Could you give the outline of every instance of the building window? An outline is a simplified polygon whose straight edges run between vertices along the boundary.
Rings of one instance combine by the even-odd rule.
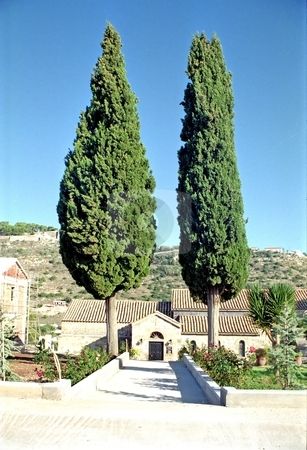
[[[242,339],[239,343],[239,355],[242,357],[246,356],[245,355],[245,343]]]
[[[164,338],[163,334],[157,331],[153,332],[152,332],[150,336],[151,339],[164,339]]]
[[[14,296],[15,291],[15,287],[11,287],[11,301],[14,301],[15,295]]]

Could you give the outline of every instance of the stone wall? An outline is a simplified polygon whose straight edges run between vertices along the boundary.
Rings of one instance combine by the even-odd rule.
[[[95,348],[102,347],[106,348],[107,344],[107,340],[106,336],[107,332],[105,323],[92,323],[70,322],[62,322],[62,332],[58,339],[58,353],[71,353],[75,354],[80,353],[83,347],[88,346]],[[119,339],[125,340],[125,338],[130,338],[131,331],[129,326],[119,323],[118,326],[118,331]]]
[[[127,338],[131,347],[136,350],[136,358],[145,360],[149,359],[149,342],[154,340],[150,338],[152,333],[157,332],[163,334],[163,339],[157,340],[163,342],[164,356],[164,360],[174,360],[178,359],[178,352],[183,345],[188,341],[194,340],[198,347],[207,346],[208,342],[207,335],[181,335],[180,325],[172,319],[162,318],[157,314],[152,314],[130,325],[118,324],[118,333],[120,341]],[[84,346],[99,347],[106,346],[106,324],[98,323],[84,323],[62,322],[62,333],[59,339],[59,344],[58,351],[61,353],[79,353]],[[265,347],[271,347],[270,341],[264,333],[259,336],[225,336],[221,335],[219,338],[220,344],[239,354],[239,347],[240,341],[244,341],[246,353],[252,345],[254,348]]]
[[[96,323],[88,323],[66,322],[62,322],[62,332],[58,339],[58,353],[71,353],[75,354],[80,353],[83,347],[90,345],[92,347],[106,347],[106,324]]]
[[[220,335],[219,338],[220,344],[233,351],[237,354],[239,354],[239,345],[240,341],[244,341],[245,345],[246,352],[252,346],[256,348],[263,347],[271,347],[271,343],[269,339],[266,335],[262,333],[261,335],[257,336],[226,336]],[[193,340],[195,341],[197,346],[199,347],[208,345],[208,335],[182,335],[182,346],[187,340],[191,342]]]

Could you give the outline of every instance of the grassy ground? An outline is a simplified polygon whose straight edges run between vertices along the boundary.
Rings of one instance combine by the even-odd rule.
[[[268,366],[269,367],[253,367],[246,375],[240,384],[240,386],[236,386],[237,388],[246,389],[282,389],[282,386],[276,380],[272,368]],[[300,388],[307,389],[307,366],[305,365],[300,367],[299,380]]]

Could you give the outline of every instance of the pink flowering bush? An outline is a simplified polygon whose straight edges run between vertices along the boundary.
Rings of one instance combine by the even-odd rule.
[[[256,363],[256,347],[252,346],[250,346],[246,353],[245,357],[243,361],[244,365],[246,368],[250,368],[254,366]]]
[[[245,362],[232,351],[222,346],[210,346],[209,348],[205,347],[197,348],[192,356],[196,364],[200,366],[212,378],[221,386],[233,386],[237,385],[245,373],[247,368],[244,363]]]
[[[44,373],[45,372],[41,369],[38,369],[37,366],[34,370],[36,375],[37,376],[39,381],[43,381]]]

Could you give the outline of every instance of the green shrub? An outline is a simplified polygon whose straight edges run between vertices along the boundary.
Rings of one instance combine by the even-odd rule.
[[[0,310],[0,379],[3,380],[13,381],[17,379],[17,375],[13,373],[11,369],[7,360],[12,355],[13,351],[17,349],[13,339],[14,339],[14,328],[13,324],[11,320],[3,316],[2,312]]]
[[[264,348],[258,348],[255,353],[257,358],[267,357],[268,353],[266,349]]]
[[[222,346],[218,347],[217,346],[206,348],[208,347],[196,348],[191,342],[187,341],[185,345],[179,350],[179,357],[182,357],[184,353],[190,354],[193,358],[196,364],[200,366],[215,382],[221,386],[237,386],[248,368],[248,365],[232,351]]]
[[[199,360],[201,365],[217,383],[221,386],[226,386],[224,385],[232,386],[236,385],[242,377],[244,370],[243,364],[241,359],[232,351],[222,346],[218,347],[209,347],[202,355],[202,361],[200,357]]]
[[[296,341],[302,334],[302,328],[300,328],[298,319],[294,308],[287,305],[281,313],[273,327],[273,331],[278,335],[280,340],[279,344],[274,347],[270,350],[270,358],[277,381],[281,383],[283,389],[299,386],[299,374],[300,370],[295,361],[297,355],[296,348]]]
[[[34,363],[41,365],[43,368],[43,378],[44,378],[48,381],[55,381],[58,377],[57,371],[53,356],[49,349],[41,349],[36,355],[34,359]]]
[[[136,348],[131,348],[129,351],[129,355],[131,359],[138,359],[138,358],[140,355],[140,350]]]
[[[110,356],[105,350],[101,349],[93,349],[89,347],[84,347],[79,356],[74,356],[68,355],[67,360],[62,370],[62,374],[63,378],[71,379],[72,385],[77,383],[89,375],[102,367],[110,361]]]

